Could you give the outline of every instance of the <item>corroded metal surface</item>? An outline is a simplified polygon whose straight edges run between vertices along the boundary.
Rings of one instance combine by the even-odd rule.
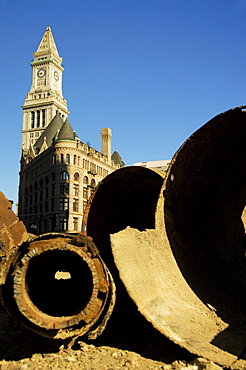
[[[29,236],[23,223],[18,218],[15,214],[12,209],[11,203],[7,199],[1,191],[0,193],[0,277],[1,275],[2,268],[5,262],[9,259],[11,255],[20,244],[25,241],[28,240]]]
[[[116,171],[103,180],[92,203],[88,216],[87,231],[96,243],[105,261],[112,271],[119,274],[128,292],[140,311],[153,326],[176,343],[194,353],[226,366],[246,365],[244,358],[246,337],[245,317],[246,313],[246,295],[245,234],[241,216],[246,203],[246,153],[245,149],[246,127],[246,113],[243,106],[216,116],[192,135],[175,154],[170,166],[165,180],[155,177],[150,170],[131,167]]]
[[[95,245],[90,238],[80,234],[74,237],[63,234],[52,233],[43,235],[21,245],[5,266],[4,273],[4,279],[1,289],[3,302],[8,312],[16,317],[26,326],[42,335],[56,339],[64,339],[83,335],[91,330],[93,339],[97,337],[103,330],[110,315],[115,297],[114,283]]]

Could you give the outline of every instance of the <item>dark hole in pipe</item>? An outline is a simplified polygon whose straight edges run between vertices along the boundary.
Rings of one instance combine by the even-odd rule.
[[[37,308],[48,315],[61,317],[64,316],[76,315],[86,306],[91,296],[93,288],[92,275],[87,263],[79,256],[71,251],[57,250],[51,250],[34,257],[30,260],[26,275],[26,286],[30,299]],[[59,271],[66,272],[68,278],[57,279],[55,274]]]

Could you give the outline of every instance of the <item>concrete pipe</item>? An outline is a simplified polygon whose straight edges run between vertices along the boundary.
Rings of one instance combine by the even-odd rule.
[[[242,106],[218,115],[194,133],[182,146],[174,156],[163,184],[158,175],[150,170],[130,167],[111,174],[101,184],[92,203],[88,218],[87,230],[89,235],[93,237],[106,263],[114,263],[128,292],[138,309],[153,326],[176,343],[193,353],[225,366],[237,369],[245,369],[246,328],[245,324],[246,309],[245,233],[242,219],[242,215],[246,202],[246,152],[245,148],[246,130],[246,112]]]
[[[54,234],[45,234],[21,245],[16,253],[6,262],[3,274],[4,280],[1,289],[2,301],[8,312],[21,321],[22,324],[44,336],[56,339],[63,339],[81,336],[87,333],[91,339],[95,339],[103,330],[114,306],[115,293],[113,280],[106,266],[101,258],[95,245],[90,238],[79,234],[75,237],[64,234]]]

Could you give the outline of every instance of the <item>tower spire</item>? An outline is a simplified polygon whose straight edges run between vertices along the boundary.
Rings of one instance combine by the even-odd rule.
[[[61,65],[62,59],[59,55],[54,38],[50,26],[47,26],[47,27],[40,43],[36,52],[33,53],[34,59],[34,61],[39,60],[40,60],[40,57],[52,58],[52,57],[56,59],[56,61],[60,63]]]
[[[31,63],[32,69],[32,82],[30,90],[26,97],[23,107],[23,119],[22,142],[22,148],[25,153],[29,150],[30,144],[34,144],[42,134],[58,111],[63,121],[66,119],[68,114],[67,103],[62,94],[62,76],[64,69],[62,65],[62,59],[59,55],[52,33],[50,26],[48,26],[45,31],[36,52],[32,53],[34,58]]]

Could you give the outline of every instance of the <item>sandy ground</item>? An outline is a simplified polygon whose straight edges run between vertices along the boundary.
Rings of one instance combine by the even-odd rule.
[[[139,315],[133,319],[133,321],[118,322],[113,318],[109,323],[104,333],[95,341],[86,341],[86,338],[79,338],[71,350],[64,349],[63,342],[45,338],[27,329],[17,322],[10,318],[2,307],[0,307],[0,327],[1,335],[0,358],[0,369],[7,370],[37,370],[50,369],[54,370],[63,369],[105,369],[109,370],[120,369],[162,369],[169,370],[173,369],[200,370],[204,369],[211,370],[221,369],[222,368],[208,361],[201,359],[196,359],[196,357],[170,341],[158,332],[143,318]]]

